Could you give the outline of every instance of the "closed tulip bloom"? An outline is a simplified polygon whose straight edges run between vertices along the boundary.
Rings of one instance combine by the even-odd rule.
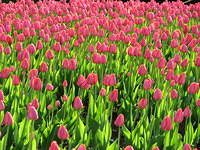
[[[157,49],[154,49],[152,52],[152,56],[155,58],[160,59],[162,57],[162,53],[161,50]]]
[[[192,150],[191,146],[189,144],[185,144],[183,147],[183,150]]]
[[[36,48],[34,44],[29,44],[27,47],[27,49],[30,54],[34,54],[36,52]]]
[[[22,60],[21,65],[20,65],[22,69],[26,70],[29,69],[30,65],[30,60],[25,58],[25,59]]]
[[[19,77],[20,76],[14,75],[12,77],[12,84],[14,85],[18,85],[22,82],[21,81]]]
[[[42,89],[43,85],[43,84],[40,78],[34,78],[32,79],[31,79],[30,83],[30,87],[33,88],[33,89],[38,91]]]
[[[95,85],[98,81],[98,75],[94,73],[90,73],[87,77],[87,83],[93,85]]]
[[[153,99],[156,100],[161,100],[162,98],[162,91],[158,88],[156,88],[153,94]]]
[[[84,107],[81,99],[79,96],[76,96],[74,99],[73,104],[73,108],[77,110],[78,110]]]
[[[197,56],[195,59],[195,63],[194,61],[195,66],[200,67],[200,56]]]
[[[185,60],[184,58],[180,64],[181,67],[187,67],[188,65],[188,59],[186,57]]]
[[[9,46],[5,48],[4,51],[5,54],[11,54],[12,52],[10,46]]]
[[[28,60],[30,59],[30,55],[28,51],[26,49],[21,51],[20,51],[18,55],[17,56],[17,60],[21,62],[25,59],[29,59]]]
[[[3,68],[1,72],[0,73],[0,78],[7,79],[9,77],[10,73],[10,68]]]
[[[38,109],[40,105],[39,106],[39,102],[37,98],[34,98],[31,103],[31,105],[35,107],[37,109]]]
[[[39,71],[43,72],[47,72],[48,70],[48,66],[46,62],[42,62],[39,68]]]
[[[23,49],[23,45],[22,42],[19,42],[15,44],[15,48],[17,51],[21,51]]]
[[[192,114],[190,109],[187,105],[187,108],[186,106],[183,112],[184,114],[185,119],[186,118],[191,117]]]
[[[178,109],[175,114],[174,117],[174,122],[181,123],[182,122],[184,118],[184,114],[182,110],[183,109]]]
[[[175,48],[178,47],[178,43],[179,44],[177,39],[173,39],[173,41],[172,39],[170,44],[171,48]]]
[[[4,101],[2,100],[0,100],[0,111],[6,110],[5,109]]]
[[[63,125],[61,125],[58,130],[57,135],[59,139],[64,140],[69,139],[69,134],[67,128]]]
[[[99,95],[101,96],[105,96],[106,94],[106,89],[105,88],[101,88],[100,92],[99,90]]]
[[[68,85],[68,83],[65,79],[62,84],[63,87],[67,87]]]
[[[165,79],[169,81],[174,79],[175,73],[174,75],[174,70],[173,69],[169,69],[166,74]]]
[[[178,98],[178,94],[177,90],[173,89],[172,89],[170,93],[170,97],[173,99],[174,99]]]
[[[3,119],[2,124],[3,125],[12,125],[14,122],[13,118],[10,112],[6,112],[6,113]]]
[[[127,146],[123,149],[126,150],[133,150],[135,149],[131,146]]]
[[[43,45],[41,40],[38,40],[36,47],[36,49],[40,50],[43,49]]]
[[[152,150],[160,150],[159,147],[155,146],[157,147],[153,147]]]
[[[194,82],[192,83],[188,86],[187,91],[189,94],[194,94],[198,92],[199,90],[199,83],[196,83]]]
[[[63,95],[61,99],[62,99],[63,102],[68,100],[68,96],[67,95]]]
[[[83,144],[81,144],[78,148],[77,150],[86,150],[86,146]]]
[[[38,70],[36,69],[31,69],[29,72],[29,79],[30,79],[34,78],[38,76]]]
[[[60,150],[59,146],[56,141],[52,141],[50,146],[49,149],[50,150]]]
[[[197,100],[196,101],[196,106],[200,107],[200,99],[199,99]]]
[[[138,108],[144,109],[144,107],[145,109],[148,103],[148,100],[145,98],[144,98],[140,99],[140,101],[138,103]]]
[[[4,93],[1,89],[0,92],[0,101],[4,101]]]
[[[177,82],[179,85],[183,85],[185,83],[186,79],[186,73],[184,72],[180,74],[178,78]]]
[[[27,118],[30,120],[35,120],[39,119],[38,113],[35,107],[33,106],[29,106],[28,109],[28,113]]]
[[[85,77],[82,75],[81,74],[78,78],[77,83],[76,84],[82,88],[87,89],[91,87],[90,83],[89,85],[86,78],[85,80]]]
[[[123,114],[119,114],[114,122],[114,125],[118,127],[120,127],[124,125],[124,115]]]
[[[167,62],[165,58],[161,57],[158,61],[156,67],[161,69],[164,68],[165,68]]]
[[[172,128],[171,118],[168,116],[166,116],[161,123],[161,129],[167,131],[167,130],[171,130]]]
[[[47,50],[45,53],[45,57],[50,60],[51,59],[55,58],[54,57],[54,53],[50,50]]]
[[[116,78],[115,74],[108,74],[110,75],[105,75],[103,79],[103,85],[110,86],[115,86],[116,84]]]
[[[58,100],[55,101],[55,106],[58,107],[62,106],[61,105],[60,101]]]
[[[54,86],[52,84],[48,83],[46,86],[46,90],[49,91],[53,91],[54,90]]]
[[[118,99],[118,89],[114,89],[113,92],[112,90],[109,96],[109,100],[113,102],[117,101]]]
[[[147,69],[145,65],[140,65],[137,71],[138,74],[141,75],[147,75],[148,74]]]

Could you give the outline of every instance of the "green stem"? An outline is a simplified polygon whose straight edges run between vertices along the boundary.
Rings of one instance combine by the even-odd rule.
[[[120,140],[121,132],[121,128],[119,126],[118,133],[118,150],[120,150]]]

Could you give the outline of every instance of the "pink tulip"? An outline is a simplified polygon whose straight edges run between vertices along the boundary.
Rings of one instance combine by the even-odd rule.
[[[123,114],[119,114],[114,122],[114,125],[118,127],[120,127],[124,125],[124,115]]]
[[[28,109],[28,113],[27,118],[30,120],[38,120],[39,118],[38,113],[35,107],[33,106],[29,106]]]
[[[25,58],[25,59],[22,60],[21,65],[20,65],[22,69],[26,70],[29,69],[30,65],[30,60]]]
[[[34,78],[38,76],[38,70],[36,69],[31,69],[29,72],[29,79],[30,79]]]
[[[140,65],[137,71],[138,74],[141,75],[147,75],[148,73],[147,69],[145,65]]]
[[[153,99],[156,100],[161,100],[163,95],[162,96],[162,91],[158,88],[156,88],[153,94]]]
[[[190,94],[194,94],[198,92],[199,90],[199,83],[192,82],[189,86],[188,85],[187,92]]]
[[[74,99],[73,104],[73,108],[77,110],[78,110],[84,107],[81,99],[79,96],[76,96]]]
[[[86,150],[86,146],[83,144],[79,145],[79,146],[77,150]]]
[[[114,89],[113,92],[112,90],[109,96],[109,100],[113,102],[116,102],[118,99],[118,89]]]
[[[133,150],[135,149],[131,146],[127,146],[123,149],[126,150]]]
[[[138,103],[138,108],[144,109],[144,107],[145,109],[148,103],[148,100],[145,98],[144,98],[140,99],[140,101]]]
[[[2,100],[0,100],[0,111],[6,110],[5,109],[4,101]]]
[[[48,70],[48,66],[46,62],[42,62],[39,68],[39,71],[43,72],[47,72]]]
[[[3,90],[0,90],[0,101],[4,101],[4,94]]]
[[[163,130],[167,130],[165,131],[170,130],[172,129],[172,127],[171,118],[168,116],[166,116],[161,123],[161,129]]]
[[[116,78],[115,74],[107,74],[109,75],[105,75],[103,79],[103,85],[108,86],[115,86],[117,81],[116,82]]]
[[[19,77],[20,76],[14,75],[12,77],[12,84],[14,85],[18,85],[22,82],[21,81]]]
[[[99,95],[101,96],[105,96],[106,94],[106,89],[105,88],[101,88],[100,92],[99,90]]]
[[[68,83],[65,79],[62,84],[63,87],[67,87],[68,85]]]
[[[12,125],[14,122],[13,118],[10,112],[6,112],[6,113],[3,119],[2,124],[5,125]]]
[[[200,99],[199,99],[197,100],[196,101],[196,106],[200,107]]]
[[[170,97],[173,99],[174,99],[178,98],[178,94],[177,90],[173,89],[172,89],[170,93]]]
[[[145,79],[143,85],[144,90],[150,90],[152,87],[154,83],[153,79]]]
[[[182,110],[183,109],[178,109],[175,114],[174,117],[174,122],[181,123],[182,122],[184,118],[184,114]]]
[[[52,141],[50,146],[49,149],[50,150],[60,150],[59,146],[56,141]]]
[[[48,83],[46,86],[46,90],[49,91],[53,91],[54,90],[54,86],[52,84]]]
[[[185,119],[186,118],[191,117],[192,114],[190,109],[187,105],[187,108],[186,106],[183,112],[184,114]]]
[[[36,91],[42,90],[43,84],[40,78],[34,77],[36,78],[32,78],[30,82],[30,87],[34,89],[34,90],[38,90]]]
[[[67,128],[65,126],[61,125],[58,130],[57,135],[59,139],[64,140],[69,139],[69,134]]]
[[[91,86],[92,85],[88,84],[87,79],[82,75],[81,74],[78,78],[77,83],[76,84],[81,87],[81,88],[86,89],[90,88]]]
[[[98,81],[98,75],[94,73],[90,73],[87,77],[87,79],[86,79],[88,84],[95,85]]]
[[[51,59],[55,58],[54,57],[54,53],[50,50],[47,50],[45,53],[45,57],[50,60]]]
[[[183,147],[183,150],[192,150],[191,146],[189,144],[185,144]]]
[[[152,150],[160,150],[159,147],[155,146],[157,147],[153,147]]]

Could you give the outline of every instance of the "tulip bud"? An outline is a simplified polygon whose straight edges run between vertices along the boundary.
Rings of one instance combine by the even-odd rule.
[[[153,94],[153,99],[156,100],[161,100],[162,98],[162,91],[158,88],[156,88]]]
[[[100,92],[99,90],[99,95],[101,96],[105,96],[106,94],[106,89],[105,88],[101,88]]]
[[[183,150],[192,150],[191,146],[189,144],[185,144],[183,147]]]
[[[31,79],[30,83],[30,87],[34,89],[35,90],[41,90],[43,85],[43,84],[40,78],[35,78]]]
[[[39,119],[38,113],[35,107],[33,106],[29,106],[28,109],[28,113],[27,118],[30,120],[35,120]]]
[[[68,85],[68,83],[65,79],[62,84],[63,87],[67,87]]]
[[[98,75],[94,73],[90,73],[87,77],[87,79],[86,79],[88,84],[95,85],[98,81]]]
[[[114,89],[113,92],[112,90],[109,96],[109,100],[113,102],[117,101],[118,99],[118,89]]]
[[[140,65],[137,71],[138,74],[141,75],[147,75],[148,74],[147,69],[145,65]]]
[[[81,99],[79,96],[78,96],[74,98],[73,104],[73,108],[78,110],[84,107]]]
[[[46,62],[42,62],[40,66],[39,71],[43,72],[47,72],[48,70],[48,64],[47,66]]]
[[[178,98],[178,94],[177,90],[173,89],[172,89],[170,93],[170,97],[173,99],[174,99]]]
[[[14,85],[18,85],[22,82],[21,81],[19,77],[20,76],[14,75],[12,77],[12,84]]]
[[[81,144],[78,148],[77,150],[86,150],[86,146],[83,144]]]
[[[54,86],[52,84],[48,83],[46,86],[46,90],[49,91],[53,91],[54,90]]]
[[[49,149],[50,150],[60,150],[60,149],[56,141],[52,141],[50,146]]]
[[[187,91],[189,94],[194,94],[198,92],[199,88],[199,83],[196,83],[194,82],[192,83],[188,86]]]
[[[10,112],[6,112],[6,113],[3,119],[2,124],[3,125],[12,125],[14,122],[13,118]]]
[[[127,146],[123,149],[126,150],[133,150],[135,149],[131,146]]]
[[[60,126],[58,130],[57,135],[59,139],[64,140],[69,139],[69,135],[68,131],[66,127],[62,125],[63,126]]]
[[[148,100],[145,98],[144,98],[140,99],[140,101],[138,103],[138,108],[144,109],[144,107],[145,109],[148,103]]]
[[[3,100],[0,100],[0,111],[1,111],[5,110],[5,106]]]
[[[30,65],[30,60],[25,58],[26,59],[23,59],[20,66],[21,66],[21,68],[26,70],[29,69]]]
[[[110,75],[105,75],[103,79],[103,85],[110,86],[115,86],[116,84],[116,79],[115,74],[108,74]]]
[[[124,115],[123,114],[119,114],[114,122],[115,126],[120,127],[124,125]]]
[[[182,122],[184,118],[184,114],[182,110],[183,109],[178,109],[175,114],[174,117],[174,122],[181,123]]]
[[[197,100],[196,101],[196,106],[200,107],[200,99],[199,99]]]
[[[170,130],[172,129],[172,127],[171,118],[168,116],[166,116],[161,123],[161,129],[163,130],[167,130],[165,131]]]
[[[185,107],[184,112],[183,110],[184,116],[185,118],[190,117],[191,117],[192,113],[191,115],[191,111],[189,107],[187,107],[189,106]]]

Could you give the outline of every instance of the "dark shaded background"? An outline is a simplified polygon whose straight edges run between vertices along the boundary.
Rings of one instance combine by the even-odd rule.
[[[200,0],[181,0],[186,4],[193,4],[199,2]],[[14,2],[16,2],[16,0],[2,0],[2,2],[7,3],[11,1]],[[163,0],[156,0],[156,2],[157,2],[161,3],[165,1]],[[148,2],[151,0],[142,0],[140,1]],[[128,1],[130,0],[121,0],[124,2]],[[167,0],[170,1],[176,1],[174,0]],[[36,2],[40,0],[34,0]],[[65,0],[68,2],[69,2],[69,0]],[[60,0],[55,0],[58,1]]]

